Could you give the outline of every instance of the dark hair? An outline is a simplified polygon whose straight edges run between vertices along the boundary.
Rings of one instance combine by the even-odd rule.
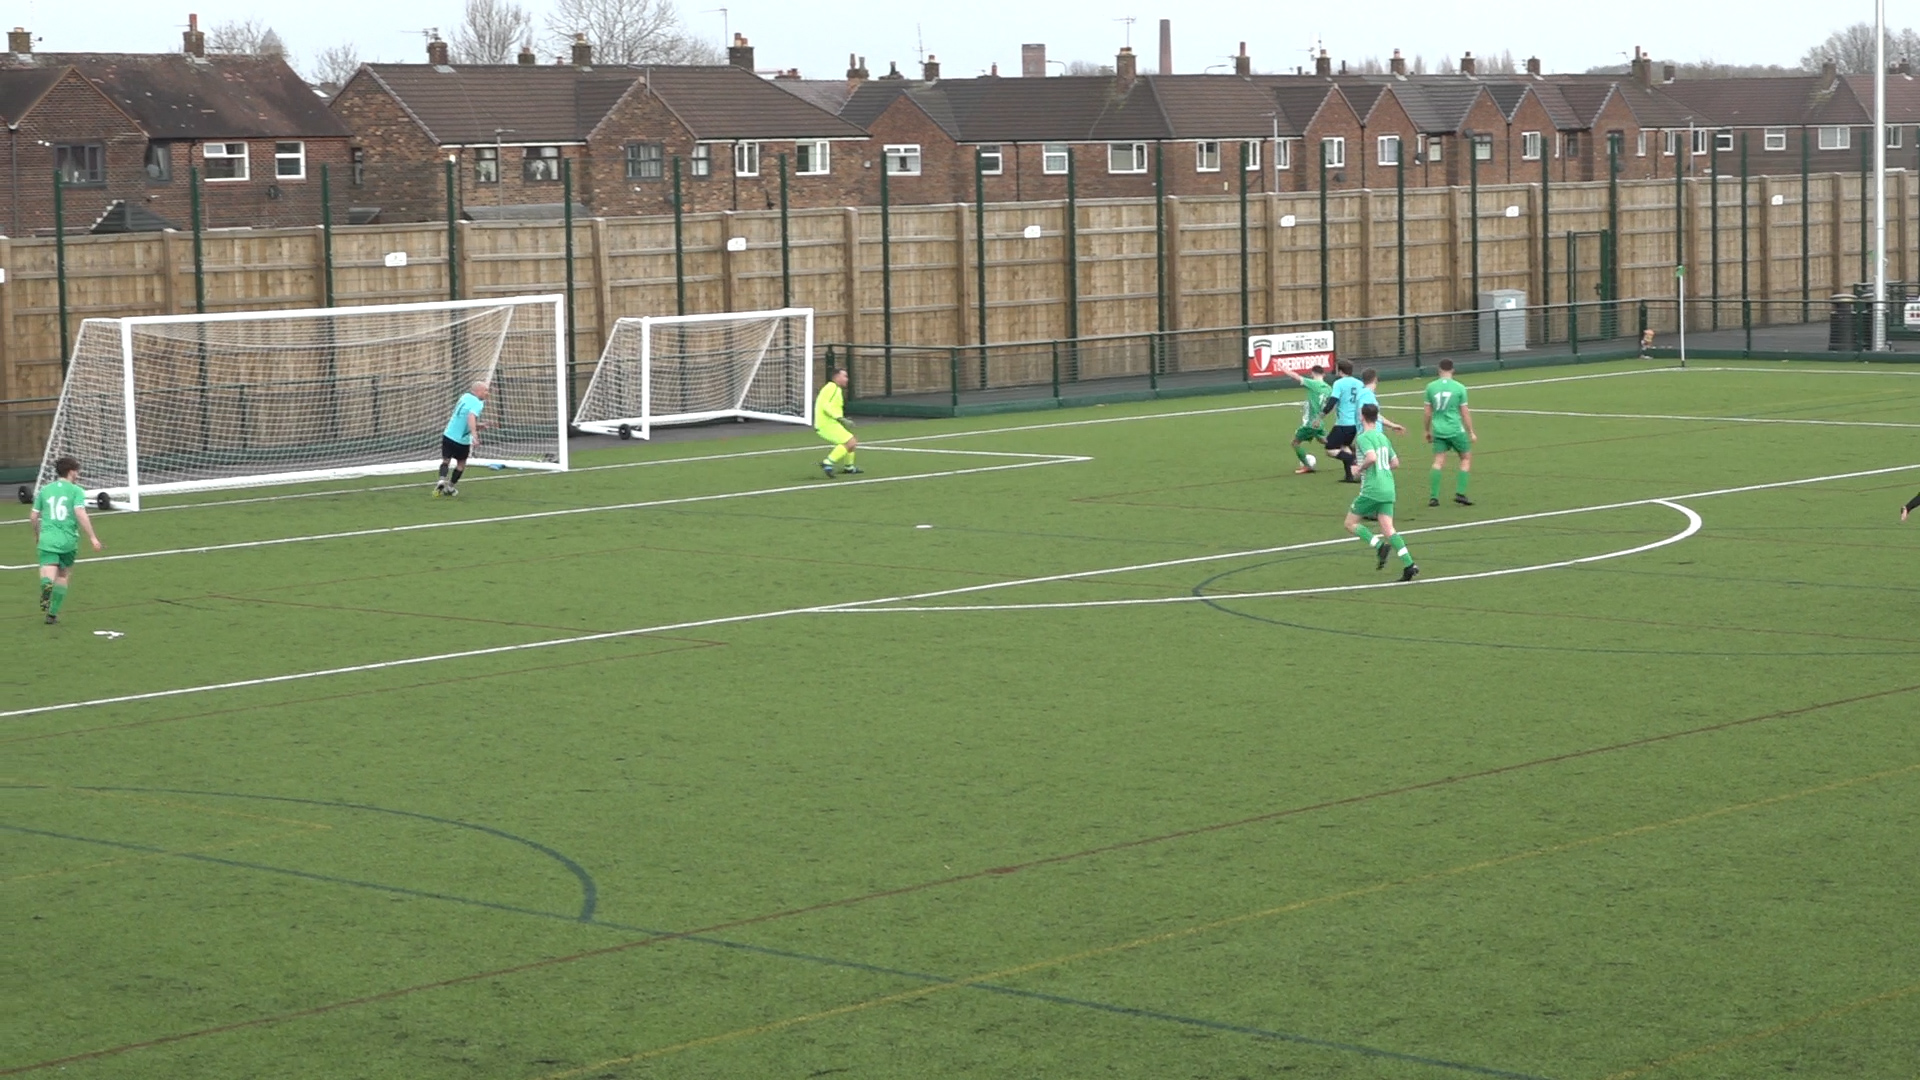
[[[1317,376],[1325,373],[1326,369],[1324,365],[1316,364],[1311,367],[1311,373]]]
[[[1439,362],[1438,367],[1441,372],[1452,372],[1454,369],[1454,362],[1450,359],[1443,359]]]
[[[1378,378],[1378,373],[1376,369],[1368,368],[1361,373],[1360,377],[1363,382],[1370,384],[1376,382]]]
[[[1351,375],[1353,371],[1353,366],[1351,361],[1346,359],[1341,359],[1336,362],[1338,370],[1347,375]]]
[[[77,473],[81,467],[80,463],[77,459],[70,456],[63,456],[55,461],[55,470],[56,476],[63,479],[71,473]]]
[[[1379,417],[1379,409],[1377,405],[1373,403],[1369,403],[1361,407],[1361,415],[1368,422],[1377,422]]]

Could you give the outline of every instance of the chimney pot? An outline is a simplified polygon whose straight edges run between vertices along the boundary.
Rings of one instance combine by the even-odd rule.
[[[930,82],[937,82],[940,77],[940,65],[935,55],[929,54],[923,64],[923,81]]]
[[[576,66],[584,67],[592,65],[592,47],[584,33],[577,33],[571,51],[572,63]]]
[[[537,57],[529,42],[523,45],[517,56],[517,64],[525,66],[529,66],[537,64]]]
[[[1330,76],[1332,72],[1331,60],[1325,49],[1321,48],[1315,60],[1315,75],[1320,76]]]
[[[450,52],[448,43],[436,36],[428,42],[427,49],[428,62],[433,65],[443,67],[450,66]]]
[[[1234,69],[1236,75],[1244,77],[1251,75],[1251,60],[1246,49],[1246,44],[1243,40],[1240,44],[1239,54],[1234,58]]]
[[[1632,75],[1635,81],[1642,86],[1650,86],[1652,81],[1652,63],[1651,58],[1643,53],[1639,46],[1635,46],[1635,56],[1631,64]]]
[[[1159,22],[1159,63],[1158,74],[1169,75],[1173,73],[1173,58],[1171,28],[1171,20],[1163,18]]]
[[[1028,43],[1021,46],[1021,76],[1029,78],[1046,78],[1046,47],[1044,43]]]
[[[1130,47],[1123,46],[1116,56],[1115,73],[1116,83],[1123,92],[1131,87],[1137,75],[1136,57]]]
[[[754,70],[754,52],[753,48],[743,34],[735,33],[732,44],[728,47],[728,62],[730,66],[739,67],[749,71]]]
[[[1395,49],[1390,60],[1390,74],[1399,77],[1404,77],[1407,73],[1407,63],[1400,49]]]
[[[1538,76],[1542,72],[1540,59],[1537,57],[1529,57],[1526,63],[1526,70],[1529,75]]]
[[[997,62],[995,62],[990,65],[989,77],[997,78],[999,75]]]
[[[869,79],[869,73],[863,58],[849,53],[849,63],[846,75],[850,87],[856,87]]]
[[[1470,51],[1466,51],[1460,59],[1459,70],[1463,76],[1474,76],[1476,73],[1476,63],[1474,58]]]
[[[890,61],[889,70],[887,74],[881,78],[888,80],[902,80],[905,78],[898,70],[897,61]]]

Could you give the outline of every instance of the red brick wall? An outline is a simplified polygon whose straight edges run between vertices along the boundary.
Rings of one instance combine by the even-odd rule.
[[[435,142],[374,79],[363,71],[349,80],[329,106],[354,134],[350,144],[364,152],[365,160],[356,184],[350,176],[346,191],[352,205],[380,207],[382,221],[419,221],[445,217],[444,156]],[[461,162],[457,171],[471,173],[471,162]]]
[[[1323,151],[1323,139],[1337,137],[1346,139],[1344,168],[1327,167],[1326,183],[1329,190],[1356,189],[1362,186],[1362,156],[1367,150],[1360,120],[1345,95],[1330,94],[1318,112],[1309,122],[1294,155],[1292,174],[1295,184],[1290,190],[1317,191],[1320,183],[1320,156]],[[1284,172],[1283,187],[1287,187]]]
[[[1416,152],[1419,142],[1417,128],[1396,96],[1389,91],[1381,94],[1365,119],[1364,130],[1364,150],[1366,157],[1365,186],[1380,189],[1396,187],[1399,171],[1395,166],[1379,164],[1379,138],[1396,134],[1400,139],[1400,151],[1404,166],[1406,183],[1409,188],[1425,186],[1428,166]]]
[[[1541,178],[1542,161],[1547,162],[1550,169],[1557,131],[1551,116],[1536,96],[1530,93],[1522,98],[1507,126],[1504,154],[1505,166],[1500,170],[1501,183],[1538,183]],[[1524,156],[1524,134],[1535,131],[1540,137],[1541,154],[1539,159],[1527,160]]]
[[[132,120],[77,72],[68,71],[20,121],[18,129],[10,131],[5,166],[9,180],[0,209],[0,227],[15,237],[51,231],[54,227],[53,192],[54,151],[45,143],[96,143],[103,146],[105,182],[98,185],[68,185],[63,194],[65,227],[70,233],[89,229],[113,198],[145,199],[146,190],[144,166],[147,139]]]

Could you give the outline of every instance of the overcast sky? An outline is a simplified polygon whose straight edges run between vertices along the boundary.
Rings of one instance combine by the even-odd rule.
[[[1604,4],[1471,4],[1458,0],[1372,0],[1362,3],[1267,6],[1217,0],[1148,4],[1135,0],[970,0],[964,3],[899,0],[685,0],[679,11],[688,30],[721,41],[724,3],[726,26],[751,38],[761,68],[798,68],[809,78],[841,77],[848,52],[864,55],[876,77],[893,61],[913,74],[923,50],[938,56],[948,76],[978,75],[997,62],[1003,74],[1018,74],[1021,43],[1045,42],[1050,59],[1109,62],[1130,29],[1144,72],[1156,68],[1158,19],[1172,17],[1175,72],[1197,72],[1226,61],[1244,39],[1259,71],[1283,71],[1305,62],[1311,44],[1320,39],[1337,61],[1388,56],[1395,47],[1428,59],[1511,50],[1517,60],[1537,54],[1548,71],[1582,71],[1591,66],[1620,62],[1638,44],[1662,60],[1795,64],[1805,50],[1845,23],[1872,20],[1872,4],[1834,5],[1759,0],[1734,6],[1722,0],[1617,0]],[[460,18],[465,0],[347,0],[294,4],[264,0],[174,0],[176,12],[148,0],[14,0],[7,13],[40,37],[42,51],[175,51],[189,10],[198,10],[203,28],[227,20],[259,19],[279,32],[300,68],[320,49],[351,41],[364,60],[417,61],[424,58],[421,29],[432,26],[449,33]],[[1897,30],[1920,18],[1920,0],[1889,4],[1888,23]],[[543,15],[548,0],[520,0]],[[1595,27],[1591,15],[1603,11],[1609,27]]]

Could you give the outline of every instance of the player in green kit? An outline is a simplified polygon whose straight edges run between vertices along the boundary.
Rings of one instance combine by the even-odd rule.
[[[1450,451],[1457,453],[1459,462],[1454,501],[1463,506],[1474,505],[1467,493],[1471,467],[1471,445],[1477,440],[1468,406],[1468,389],[1453,378],[1454,365],[1451,359],[1443,359],[1439,364],[1440,377],[1425,387],[1425,433],[1435,454],[1430,473],[1430,506],[1438,506],[1446,455]]]
[[[55,623],[67,594],[71,571],[78,549],[79,533],[83,529],[95,552],[103,549],[86,511],[86,494],[77,484],[80,463],[72,457],[62,457],[55,462],[56,479],[39,487],[29,521],[35,533],[40,569],[40,604],[48,624]]]
[[[1420,571],[1392,523],[1396,493],[1392,469],[1399,462],[1390,442],[1380,428],[1379,405],[1370,402],[1359,410],[1363,428],[1354,443],[1355,467],[1361,474],[1361,489],[1351,506],[1345,521],[1346,528],[1376,551],[1377,568],[1384,567],[1390,551],[1398,555],[1403,564],[1401,582],[1412,581]],[[1380,532],[1377,536],[1362,523],[1368,517],[1377,518]]]
[[[1291,446],[1301,464],[1295,474],[1307,474],[1316,471],[1307,461],[1307,452],[1301,447],[1323,439],[1321,420],[1331,388],[1324,380],[1326,369],[1322,364],[1311,367],[1311,377],[1303,377],[1293,369],[1285,369],[1285,373],[1303,386],[1306,393],[1301,420],[1293,436]]]

